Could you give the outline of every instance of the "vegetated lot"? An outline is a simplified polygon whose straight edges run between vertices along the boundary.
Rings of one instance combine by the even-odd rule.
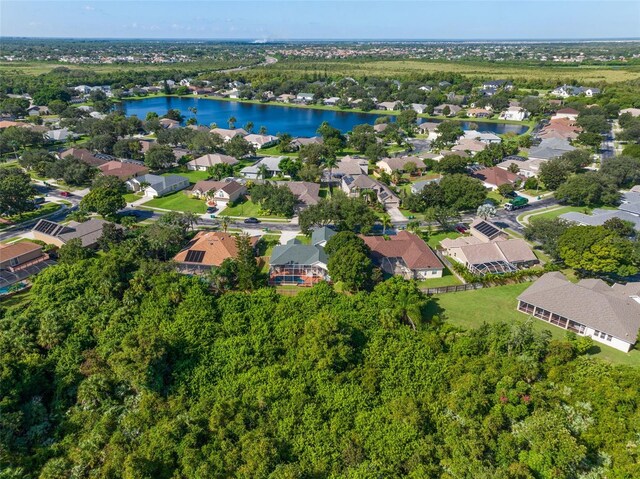
[[[484,323],[510,322],[527,320],[527,316],[517,311],[517,297],[532,284],[528,282],[518,284],[492,287],[469,291],[442,294],[433,296],[438,307],[445,309],[446,322],[464,329],[478,328]],[[594,356],[617,364],[640,365],[640,351],[634,350],[628,353],[621,352],[600,343],[594,342]],[[554,339],[564,339],[567,332],[560,328],[552,326],[540,320],[534,318],[532,325],[537,330],[546,330],[550,331]],[[437,305],[431,305],[434,309]]]
[[[42,204],[40,208],[35,210],[26,212],[21,215],[15,215],[5,218],[13,223],[29,221],[52,213],[60,209],[62,205],[57,203],[50,202]],[[0,224],[0,229],[3,226],[10,226]]]
[[[147,207],[164,209],[169,210],[202,214],[206,213],[206,205],[204,201],[190,197],[182,191],[181,191],[162,197],[153,199],[144,203],[143,206]]]
[[[621,82],[640,78],[640,68],[634,66],[618,68],[599,66],[550,66],[502,65],[491,63],[420,61],[416,60],[402,61],[342,61],[338,62],[324,61],[303,61],[298,58],[293,61],[282,61],[264,68],[295,74],[304,72],[311,74],[316,72],[349,75],[356,71],[362,75],[403,77],[416,74],[437,73],[448,72],[465,75],[471,77],[504,77],[529,80],[538,79],[542,80],[557,79],[557,83],[576,81],[587,83],[592,82]]]
[[[249,200],[246,200],[234,206],[229,206],[222,211],[225,216],[242,217],[254,217],[273,218],[286,219],[281,216],[277,216],[267,215],[260,212],[260,206],[257,204]]]

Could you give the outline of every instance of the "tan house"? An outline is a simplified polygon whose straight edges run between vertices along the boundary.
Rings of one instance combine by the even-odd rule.
[[[209,270],[213,267],[219,267],[225,259],[237,257],[238,251],[236,243],[236,235],[224,232],[216,232],[200,231],[188,244],[188,245],[175,256],[174,260],[178,265],[179,270],[184,273],[193,274],[203,273]],[[259,240],[259,236],[254,236],[249,239],[254,248]]]
[[[73,239],[80,239],[83,247],[91,248],[97,245],[98,241],[102,235],[104,225],[110,222],[101,219],[93,218],[82,223],[71,221],[65,225],[44,219],[39,220],[32,230],[33,238],[38,240],[61,247],[69,241]],[[121,225],[116,225],[117,228],[121,229]]]
[[[199,198],[210,198],[215,201],[225,204],[232,203],[236,201],[247,192],[245,186],[235,181],[212,181],[204,180],[202,181],[198,181],[193,188],[192,193],[195,196]]]
[[[416,171],[424,170],[426,167],[421,158],[410,156],[403,157],[395,157],[385,158],[377,162],[376,165],[381,171],[391,174],[395,171],[405,172],[407,164],[412,163],[415,167]]]
[[[231,156],[222,154],[207,154],[197,158],[186,163],[187,169],[193,171],[207,171],[208,168],[213,166],[217,164],[227,164],[232,166],[237,164],[238,160]]]
[[[42,246],[38,244],[26,241],[23,241],[7,245],[0,244],[0,270],[7,270],[13,272],[25,267],[48,259],[48,255],[44,254]]]
[[[107,163],[107,160],[104,160],[97,157],[90,151],[86,149],[82,148],[69,148],[60,153],[59,156],[63,159],[71,156],[77,158],[90,166],[95,167],[99,167]]]
[[[244,137],[244,136],[248,135],[248,132],[242,128],[232,129],[215,128],[209,131],[211,132],[220,135],[223,139],[226,142],[239,135]]]
[[[113,160],[115,161],[110,161],[98,167],[102,174],[106,176],[114,176],[124,181],[142,175],[147,174],[150,170],[146,167],[136,163],[124,162]]]
[[[472,175],[473,177],[482,181],[484,186],[492,190],[496,190],[500,186],[504,184],[510,184],[515,186],[518,182],[522,181],[522,177],[505,169],[494,166],[495,167],[485,168],[475,171]]]

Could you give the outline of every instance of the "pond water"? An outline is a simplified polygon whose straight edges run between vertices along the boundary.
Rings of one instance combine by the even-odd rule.
[[[266,126],[268,134],[288,133],[294,136],[314,136],[318,127],[324,121],[344,132],[350,131],[355,125],[366,123],[373,124],[380,115],[347,111],[339,111],[319,110],[263,104],[254,104],[194,97],[183,98],[173,97],[155,97],[139,100],[130,100],[122,102],[119,106],[127,116],[135,115],[143,120],[148,112],[155,112],[162,117],[170,109],[177,109],[188,119],[194,115],[189,110],[190,106],[197,108],[197,120],[199,124],[208,125],[215,123],[221,128],[228,128],[228,118],[236,117],[236,127],[241,127],[250,121],[254,123],[254,131],[258,131],[261,126]],[[511,132],[522,135],[527,129],[526,125],[510,125],[480,122],[476,122],[478,131],[500,134]],[[471,122],[461,122],[463,129],[469,129]]]

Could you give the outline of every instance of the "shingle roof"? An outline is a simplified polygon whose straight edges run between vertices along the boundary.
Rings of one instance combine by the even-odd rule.
[[[0,258],[3,261],[7,261],[9,260],[37,250],[42,250],[42,246],[38,244],[26,241],[23,241],[7,245],[0,244]]]
[[[91,166],[98,167],[106,163],[108,161],[97,158],[93,153],[86,149],[82,148],[70,148],[60,153],[60,158],[65,158],[71,156],[79,159],[83,162]]]
[[[187,165],[210,167],[214,165],[224,163],[222,164],[234,165],[238,163],[238,160],[233,157],[228,155],[218,154],[206,154],[188,162]]]
[[[637,337],[640,326],[640,304],[630,297],[640,295],[640,283],[629,283],[625,286],[617,285],[610,287],[600,280],[583,280],[576,284],[570,282],[560,272],[551,272],[542,276],[518,297],[518,299],[573,320],[593,329],[605,332],[617,338],[630,343],[634,343]]]
[[[283,245],[277,245],[273,248],[270,260],[270,265],[274,266],[295,265],[313,265],[319,263],[326,265],[328,260],[323,248],[319,246],[302,244],[294,239]]]
[[[111,176],[115,176],[122,179],[122,178],[126,179],[139,174],[143,174],[149,171],[147,167],[133,163],[116,161],[110,161],[98,167],[101,171],[103,175]]]
[[[336,234],[336,231],[331,228],[327,226],[322,226],[324,227],[317,228],[313,230],[311,238],[311,243],[314,245],[327,241]]]
[[[516,174],[504,169],[495,166],[490,168],[485,168],[474,172],[472,176],[488,184],[498,186],[508,183],[512,184],[521,178]]]
[[[236,235],[222,232],[211,232],[201,231],[188,243],[189,244],[174,257],[174,261],[181,263],[199,264],[205,266],[220,266],[225,259],[236,257],[238,252],[236,244]],[[198,262],[187,261],[187,257],[191,251],[201,251],[204,253]],[[258,235],[249,238],[253,247],[259,239]]]
[[[443,269],[444,267],[438,258],[425,242],[416,235],[406,231],[400,231],[397,235],[388,237],[388,239],[382,236],[360,236],[371,250],[373,258],[379,262],[384,258],[398,258],[402,259],[407,267],[412,270],[423,269]]]

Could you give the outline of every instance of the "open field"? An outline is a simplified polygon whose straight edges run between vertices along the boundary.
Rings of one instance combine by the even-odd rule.
[[[604,66],[563,66],[559,65],[547,66],[505,65],[487,62],[483,63],[460,62],[424,61],[413,60],[401,61],[374,61],[313,61],[305,62],[282,61],[264,68],[268,70],[274,70],[292,75],[299,74],[327,73],[332,74],[349,75],[356,72],[360,75],[373,75],[387,77],[393,76],[399,78],[417,74],[424,74],[448,72],[465,75],[471,77],[506,77],[514,79],[539,80],[555,80],[558,84],[573,80],[584,82],[605,82],[616,83],[640,78],[640,67],[634,66],[622,68],[616,68]]]
[[[434,296],[436,306],[444,309],[446,321],[455,326],[465,329],[477,328],[484,323],[523,321],[527,319],[526,315],[517,311],[517,296],[526,289],[532,283],[522,283],[520,284],[501,286],[470,291],[443,294]],[[595,357],[618,364],[640,365],[640,351],[634,349],[629,353],[624,353],[599,343],[593,342],[598,348],[594,347]],[[554,339],[564,339],[566,333],[563,329],[549,325],[541,320],[533,319],[533,326],[536,331],[546,330],[550,331]]]

